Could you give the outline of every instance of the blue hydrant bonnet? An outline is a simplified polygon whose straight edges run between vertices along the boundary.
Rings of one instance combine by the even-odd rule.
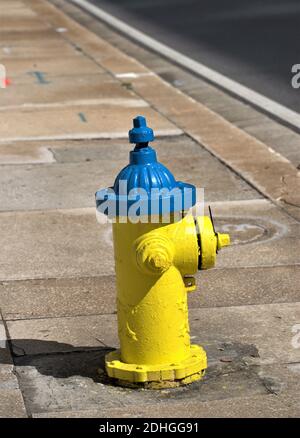
[[[193,185],[179,181],[176,181],[172,173],[162,164],[157,161],[156,151],[147,144],[154,139],[153,130],[147,126],[146,119],[142,116],[138,116],[133,121],[134,128],[129,131],[129,141],[136,144],[135,148],[130,152],[130,163],[120,171],[116,178],[113,187],[96,191],[96,204],[97,210],[110,216],[131,216],[132,214],[139,216],[146,214],[149,215],[160,215],[178,211],[187,210],[196,203],[196,189]]]

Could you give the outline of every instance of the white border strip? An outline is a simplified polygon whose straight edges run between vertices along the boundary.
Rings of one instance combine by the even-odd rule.
[[[31,109],[36,109],[40,108],[42,109],[61,108],[65,108],[77,106],[93,106],[106,105],[122,107],[129,108],[142,108],[149,107],[149,104],[145,101],[141,99],[113,98],[99,98],[101,99],[79,100],[67,101],[61,102],[39,103],[26,103],[14,105],[0,106],[0,112],[4,111],[18,109],[16,110]]]
[[[89,3],[87,0],[71,0],[71,1],[113,27],[141,43],[145,46],[161,54],[167,58],[180,65],[201,76],[236,95],[290,124],[300,129],[300,114],[284,106],[241,84],[190,58],[136,29],[111,15],[99,7]]]
[[[6,88],[6,69],[4,65],[2,64],[0,64],[0,88]]]
[[[16,137],[0,137],[0,148],[3,143],[17,142],[20,141],[44,141],[67,140],[72,140],[107,139],[119,139],[128,138],[128,131],[120,132],[98,132],[82,133],[62,134],[42,136],[34,136],[22,137],[24,136]],[[174,129],[155,129],[156,137],[162,137],[179,136],[183,134],[183,130],[175,128]]]

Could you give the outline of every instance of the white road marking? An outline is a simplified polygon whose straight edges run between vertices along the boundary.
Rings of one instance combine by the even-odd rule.
[[[295,127],[300,129],[300,114],[235,81],[220,73],[208,67],[201,63],[190,58],[149,36],[111,15],[98,6],[91,4],[86,0],[71,0],[71,1],[116,29],[127,35],[151,49],[182,66],[225,89],[249,102]]]

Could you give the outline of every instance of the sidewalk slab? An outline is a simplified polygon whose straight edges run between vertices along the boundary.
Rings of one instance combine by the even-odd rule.
[[[20,0],[2,0],[1,3],[5,9],[6,10],[11,11],[9,10],[23,9],[26,7],[24,1]]]
[[[0,214],[0,225],[2,232],[0,236],[0,245],[3,250],[0,255],[0,281],[21,279],[48,278],[60,278],[64,277],[109,275],[114,273],[114,262],[111,224],[99,224],[96,219],[95,207],[85,209],[80,209],[21,212],[4,212]],[[299,241],[299,225],[269,202],[262,200],[257,201],[236,201],[224,203],[211,203],[217,230],[225,232],[230,232],[232,236],[232,245],[222,251],[222,257],[218,257],[217,268],[294,265],[300,262]]]
[[[0,111],[6,111],[12,107],[18,110],[21,107],[38,107],[57,106],[68,105],[89,104],[98,103],[111,104],[117,106],[131,105],[134,106],[137,104],[143,105],[143,100],[140,99],[132,92],[123,87],[107,73],[103,73],[99,70],[99,74],[85,75],[84,77],[77,75],[73,77],[58,77],[50,79],[49,77],[44,76],[46,83],[40,83],[36,76],[31,73],[32,84],[24,86],[24,84],[16,84],[6,89],[4,95],[1,99]],[[144,106],[148,106],[145,102]]]
[[[18,381],[16,375],[11,371],[14,371],[4,364],[3,363],[1,357],[0,360],[0,393],[1,391],[5,391],[18,390],[19,388]]]
[[[96,408],[105,411],[112,408],[127,408],[139,405],[143,406],[156,403],[162,404],[166,406],[180,400],[184,402],[191,401],[198,402],[210,400],[227,399],[236,397],[264,395],[268,393],[263,381],[258,374],[258,370],[245,367],[229,373],[226,365],[218,370],[211,368],[208,372],[205,381],[199,382],[187,387],[161,391],[149,390],[144,391],[112,386],[104,374],[99,374],[98,370],[103,367],[103,362],[106,349],[98,352],[80,353],[40,356],[30,356],[16,359],[17,364],[17,372],[23,388],[26,405],[28,410],[33,413],[40,413],[49,411],[70,410],[76,411]]]
[[[276,125],[273,120],[269,119],[268,117],[263,118],[262,116],[259,120],[255,120],[255,123],[250,121],[244,123],[241,127],[247,131],[248,133],[259,137],[261,141],[271,144],[274,149],[293,163],[296,168],[300,163],[300,137],[297,133],[282,125]]]
[[[5,327],[0,314],[0,401],[0,418],[17,417],[26,417],[26,411],[16,375],[14,373],[14,367],[8,344]]]
[[[194,418],[209,418],[213,417],[234,418],[271,418],[300,417],[299,367],[289,365],[279,366],[273,365],[261,367],[253,367],[251,379],[258,393],[258,381],[254,379],[256,375],[267,390],[267,394],[262,393],[254,395],[247,391],[231,398],[227,398],[229,390],[228,383],[223,386],[219,394],[219,400],[209,396],[205,402],[205,393],[202,401],[200,395],[196,397],[192,387],[187,388],[186,394],[178,393],[173,396],[173,391],[164,391],[165,397],[159,397],[156,403],[150,402],[149,390],[144,393],[142,404],[136,395],[137,400],[120,407],[116,404],[108,408],[104,406],[96,406],[92,409],[83,408],[79,410],[43,412],[35,413],[32,417],[41,418],[53,418],[57,417],[64,418],[129,418],[133,416],[139,418]],[[205,384],[208,388],[212,382],[204,381],[201,387],[199,384],[199,391],[205,391]],[[219,373],[224,376],[228,370],[224,369]],[[232,377],[240,377],[239,373],[233,373]],[[191,399],[186,396],[190,389]]]
[[[70,78],[71,81],[73,77],[79,76],[83,77],[87,75],[103,73],[103,69],[93,61],[88,58],[83,56],[79,56],[75,53],[70,56],[62,56],[58,53],[54,61],[54,59],[42,57],[10,58],[5,60],[5,64],[7,75],[11,80],[13,85],[21,84],[24,86],[34,84],[37,80],[35,76],[33,76],[32,72],[39,71],[44,73],[44,78],[49,81],[53,81],[54,78],[61,76]]]
[[[18,9],[16,13],[13,11],[5,16],[2,12],[1,14],[0,21],[0,26],[1,30],[6,32],[9,31],[23,32],[35,30],[42,30],[46,28],[50,28],[47,22],[39,20],[36,15],[28,9],[23,9],[25,10]],[[20,11],[24,11],[23,17]]]
[[[53,43],[65,43],[60,33],[56,32],[54,29],[48,28],[40,30],[32,30],[22,33],[22,38],[19,31],[14,30],[8,31],[4,31],[0,30],[0,47],[4,46],[7,47],[11,46],[16,47],[21,47],[30,45],[36,47],[47,47],[53,45]],[[13,9],[12,14],[16,13]]]
[[[1,54],[1,62],[5,65],[7,60],[12,59],[22,58],[26,58],[30,57],[33,58],[37,57],[42,58],[48,58],[53,59],[54,63],[58,52],[60,53],[60,56],[82,56],[80,53],[75,51],[74,48],[63,40],[61,42],[49,43],[47,47],[41,46],[26,45],[21,46],[17,46],[11,45],[4,47],[0,48]]]
[[[6,376],[12,373],[13,367],[13,363],[8,344],[6,331],[2,317],[0,313],[0,371],[1,381]]]
[[[232,239],[231,245],[222,251],[221,255],[217,260],[216,267],[222,268],[287,265],[292,265],[299,264],[300,257],[299,223],[270,202],[265,200],[256,200],[240,202],[236,201],[220,203],[219,202],[211,203],[212,212],[215,218],[215,226],[218,231],[229,233]],[[239,245],[237,254],[237,245]]]
[[[39,140],[45,139],[50,140],[102,138],[127,138],[128,134],[128,120],[132,119],[141,112],[141,107],[144,116],[152,122],[152,126],[158,135],[177,135],[182,132],[173,124],[166,119],[160,116],[157,112],[146,106],[143,100],[139,100],[136,105],[131,105],[126,102],[123,106],[107,105],[85,105],[62,108],[41,109],[8,110],[1,114],[0,131],[1,142],[14,141]],[[85,121],[79,115],[84,114]]]
[[[9,2],[8,4],[4,2],[3,6],[1,1],[2,8],[1,15],[1,17],[3,20],[11,18],[17,18],[21,20],[23,19],[27,20],[29,18],[38,18],[37,14],[25,4],[14,4],[12,1],[12,7],[9,6]]]
[[[31,164],[52,163],[56,161],[52,152],[48,146],[42,142],[35,143],[27,142],[9,142],[5,143],[0,143],[0,165],[9,165],[13,164],[18,165]],[[4,176],[6,172],[10,172],[8,168],[1,168]]]
[[[282,415],[299,416],[299,376],[286,366],[247,366],[238,361],[232,365],[210,366],[204,380],[185,387],[161,390],[138,390],[112,386],[103,374],[99,374],[96,370],[102,367],[105,350],[96,352],[65,354],[17,358],[17,373],[24,389],[24,396],[27,408],[34,416],[67,416],[84,417],[93,414],[100,417],[118,417],[122,411],[124,417],[135,415],[140,416],[157,414],[160,406],[160,416],[173,416],[177,409],[175,416],[188,416],[188,411],[197,417],[206,416],[237,416],[246,414],[248,408],[249,416],[262,415],[261,410],[268,416],[276,416],[277,412]]]
[[[199,272],[196,276],[197,290],[189,295],[189,308],[203,307],[234,306],[275,303],[294,302],[299,301],[300,295],[300,265],[286,265],[284,266],[255,267],[223,269],[216,269]]]
[[[121,140],[49,141],[0,143],[0,164],[11,164],[1,168],[0,179],[0,210],[19,210],[91,207],[95,207],[94,193],[98,188],[111,186],[117,173],[129,163],[129,152],[132,148],[127,139]],[[189,182],[199,188],[204,188],[205,202],[215,201],[246,199],[257,199],[260,195],[243,181],[223,166],[204,149],[185,136],[157,138],[155,145],[159,160],[169,168],[176,175],[178,180]],[[188,155],[189,159],[187,164],[183,166],[184,158]],[[46,166],[42,164],[37,167],[38,162],[51,164]],[[19,165],[27,162],[35,165]]]
[[[0,282],[0,299],[3,316],[6,320],[46,318],[62,317],[67,316],[104,314],[116,312],[116,288],[114,275],[105,275],[97,277],[55,278],[49,279]],[[189,308],[234,306],[291,302],[299,302],[300,292],[300,271],[299,266],[276,266],[274,267],[238,268],[230,269],[217,269],[199,272],[196,276],[197,290],[188,296]]]
[[[299,418],[300,414],[300,410],[299,406],[294,406],[298,396],[296,392],[288,404],[285,397],[279,397],[275,395],[263,395],[248,397],[238,397],[224,401],[224,399],[205,402],[200,402],[192,403],[188,401],[180,402],[154,404],[152,405],[148,404],[127,406],[122,406],[122,408],[112,408],[106,409],[96,408],[92,410],[45,412],[33,415],[34,418],[129,418],[215,418],[290,418],[294,417]]]
[[[300,302],[296,303],[287,303],[247,306],[240,306],[209,309],[210,308],[195,309],[191,309],[190,316],[191,333],[195,336],[192,340],[196,343],[201,342],[204,338],[208,344],[217,340],[227,343],[236,343],[253,345],[257,348],[259,357],[255,359],[256,363],[264,364],[275,363],[273,364],[300,362],[300,348],[295,348],[292,342],[294,337],[293,328],[300,320]]]
[[[95,208],[89,210],[84,209],[64,210],[42,212],[4,213],[0,214],[0,225],[2,232],[0,238],[2,250],[0,260],[0,280],[36,278],[88,276],[92,273],[98,275],[105,274],[112,274],[114,270],[113,253],[111,245],[111,226],[98,224],[96,219]]]
[[[3,316],[5,320],[40,318],[50,318],[66,316],[89,315],[112,313],[116,312],[116,302],[115,279],[114,275],[106,275],[108,276],[90,277],[60,278],[53,278],[49,279],[2,282],[0,284],[0,299]]]
[[[37,2],[29,0],[29,3],[31,7],[36,13],[45,17],[48,25],[54,28],[64,28],[68,31],[65,35],[72,43],[81,48],[84,53],[87,53],[108,70],[112,71],[116,74],[130,73],[141,74],[152,74],[149,70],[136,60],[121,52],[110,44],[100,38],[93,33],[79,25],[65,14],[51,4],[44,1]]]
[[[245,306],[190,309],[190,316],[191,338],[194,343],[199,343],[205,346],[221,346],[227,346],[221,354],[227,358],[226,348],[235,348],[239,351],[249,350],[254,357],[255,364],[285,363],[300,362],[300,348],[295,348],[293,342],[293,327],[300,323],[300,302],[296,303],[287,303]],[[8,321],[7,324],[15,356],[46,354],[87,350],[103,347],[118,348],[118,343],[116,316],[107,314],[61,318],[37,319]]]
[[[252,188],[238,176],[233,173],[210,154],[200,145],[187,136],[183,135],[174,136],[170,135],[161,137],[156,135],[153,146],[157,152],[158,159],[164,164],[171,169],[172,173],[176,174],[177,179],[189,181],[198,187],[205,189],[205,200],[220,200],[259,199],[261,196],[256,190]],[[112,156],[116,166],[123,166],[128,164],[129,151],[133,148],[128,142],[128,138],[123,139],[103,140],[99,140],[79,142],[47,142],[54,154],[56,161],[60,163],[72,163],[77,162],[106,160],[111,162]],[[111,178],[115,179],[116,169],[111,174]],[[39,147],[40,143],[35,143]]]
[[[24,404],[23,398],[20,390],[12,390],[0,389],[0,397],[1,401],[0,406],[0,418],[27,418],[26,410]]]

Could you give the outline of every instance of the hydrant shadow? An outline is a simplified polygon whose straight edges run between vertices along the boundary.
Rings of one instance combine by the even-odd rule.
[[[56,378],[61,379],[77,376],[91,379],[98,383],[112,385],[113,383],[106,375],[104,371],[105,367],[105,355],[109,352],[115,349],[108,346],[99,346],[95,347],[85,346],[74,346],[70,344],[42,340],[30,339],[18,339],[6,341],[6,345],[4,349],[0,347],[0,368],[2,364],[11,364],[11,360],[8,351],[10,348],[12,355],[14,364],[18,373],[22,373],[22,368],[25,373],[25,368],[31,372],[34,368],[39,374]]]
[[[105,372],[105,355],[115,349],[109,346],[75,346],[70,344],[44,340],[30,339],[15,339],[3,342],[0,346],[0,371],[2,364],[11,364],[10,349],[17,374],[24,377],[30,375],[30,378],[38,378],[40,375],[52,377],[56,379],[65,379],[73,377],[77,377],[87,379],[92,379],[95,383],[102,384],[109,386],[115,386],[118,384],[108,377]],[[210,362],[206,375],[201,383],[208,384],[213,381],[220,379],[223,374],[239,372],[245,369],[244,359],[255,358],[259,357],[258,351],[256,345],[217,341],[212,343],[206,343],[205,347],[209,354]],[[190,392],[194,390],[198,392],[200,383],[196,382],[188,387]],[[175,392],[185,392],[184,388],[175,390]]]

